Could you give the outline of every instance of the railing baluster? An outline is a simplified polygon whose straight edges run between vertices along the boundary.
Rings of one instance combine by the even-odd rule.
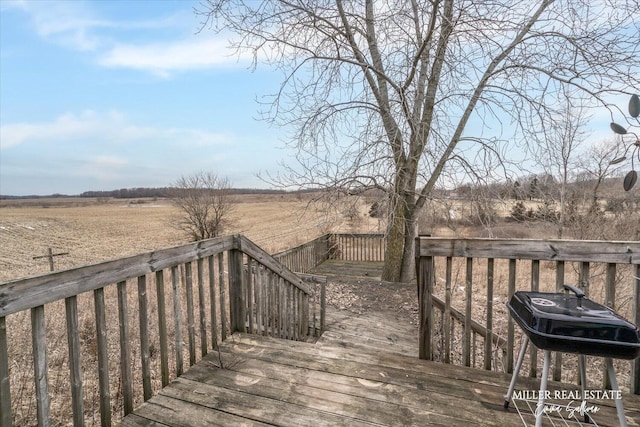
[[[536,259],[531,261],[531,291],[535,292],[539,291],[540,267],[540,261]],[[535,346],[529,346],[530,356],[530,362],[529,377],[534,378],[537,376],[537,350]]]
[[[224,263],[223,258],[224,254],[221,252],[217,254],[218,264],[219,283],[220,299],[220,307],[221,329],[221,340],[224,341],[226,340],[227,332],[227,310],[226,297],[225,286]]]
[[[584,291],[586,297],[589,297],[590,283],[590,262],[581,262],[579,269],[579,282],[578,287]],[[577,374],[577,379],[576,384],[579,385],[581,384],[581,376]],[[586,355],[585,357],[585,363],[586,361]]]
[[[120,354],[120,364],[121,378],[124,412],[125,416],[133,411],[133,389],[131,371],[131,353],[129,333],[128,318],[127,298],[126,281],[122,281],[117,284],[118,302],[119,324]]]
[[[36,397],[36,402],[38,426],[50,426],[50,399],[48,389],[47,358],[46,337],[45,314],[44,306],[39,306],[31,309],[32,337],[32,343],[34,367],[34,374]]]
[[[109,370],[107,340],[106,314],[104,294],[104,288],[94,289],[94,298],[96,325],[97,344],[98,366],[101,424],[101,426],[111,426],[111,410],[109,380]]]
[[[514,368],[514,323],[512,317],[508,316],[507,346],[507,373],[512,373]],[[508,268],[509,271],[508,276],[508,300],[512,297],[515,292],[516,284],[516,260],[510,258]]]
[[[634,266],[633,290],[632,305],[632,317],[631,321],[640,326],[640,263]],[[637,358],[631,362],[631,370],[630,377],[631,379],[630,390],[632,394],[640,395],[640,358]]]
[[[284,318],[284,314],[282,308],[283,299],[282,294],[282,279],[276,276],[275,278],[277,293],[277,302],[276,304],[278,308],[278,328],[276,336],[281,339],[282,337]]]
[[[476,331],[472,331],[472,341],[471,349],[472,361],[471,366],[475,368],[476,366],[476,344],[477,334],[474,332]]]
[[[8,360],[8,348],[6,322],[5,316],[0,317],[0,426],[5,427],[11,426],[12,422],[11,400],[9,371]]]
[[[263,312],[265,321],[264,322],[265,334],[263,335],[271,336],[270,332],[270,328],[271,324],[270,321],[272,314],[272,289],[271,276],[268,270],[264,269],[263,273],[265,278],[265,293],[263,297],[264,302],[264,308]]]
[[[590,262],[581,262],[580,265],[579,278],[579,282],[578,286],[584,291],[586,296],[589,297],[590,285]]]
[[[287,327],[287,338],[291,340],[295,338],[294,332],[295,320],[295,310],[293,286],[289,282],[285,282],[286,287],[287,291],[287,309],[288,317],[286,325]]]
[[[254,311],[254,295],[253,288],[254,284],[253,275],[252,268],[253,270],[253,263],[251,257],[248,257],[247,262],[246,290],[246,310],[248,319],[248,333],[255,334],[254,325],[254,319],[253,315]]]
[[[161,380],[162,388],[169,384],[170,378],[168,360],[168,343],[166,319],[166,305],[164,281],[164,270],[158,270],[155,275],[157,300],[158,320],[160,351],[161,373]]]
[[[451,315],[451,296],[452,274],[452,257],[446,257],[445,284],[445,298],[444,321],[443,330],[444,328],[444,363],[451,363],[451,339],[452,337],[450,333]]]
[[[320,312],[320,333],[323,333],[325,329],[326,313],[326,282],[322,282],[321,285],[321,290],[320,303],[321,307]]]
[[[556,292],[562,292],[563,290],[565,271],[565,265],[564,261],[556,261]],[[552,377],[554,381],[561,381],[562,375],[562,352],[554,352],[554,365],[552,373]]]
[[[181,376],[183,372],[183,351],[182,328],[182,312],[181,307],[180,284],[180,276],[177,265],[171,268],[173,299],[173,307],[175,339],[175,346],[176,370],[176,376]]]
[[[472,303],[473,266],[473,258],[467,256],[466,260],[465,299],[466,297],[465,312],[464,337],[463,350],[463,358],[465,366],[471,366],[471,325]]]
[[[494,275],[494,259],[489,257],[487,264],[487,301],[486,324],[486,332],[484,352],[484,368],[491,371],[493,335],[493,297]]]
[[[260,335],[265,335],[265,325],[263,317],[263,301],[265,293],[265,286],[264,273],[263,269],[261,265],[257,264],[255,268],[256,268],[256,283],[255,290],[256,312],[257,334]]]
[[[200,258],[197,261],[197,280],[198,286],[199,308],[200,339],[201,351],[201,356],[204,357],[208,351],[208,346],[206,322],[206,307],[204,283],[204,260]]]
[[[606,267],[605,290],[605,305],[615,311],[615,292],[616,270],[616,264],[612,263],[608,263]],[[607,368],[603,365],[603,389],[611,389],[611,383]]]
[[[148,310],[146,280],[146,275],[138,276],[138,294],[139,316],[140,345],[143,388],[143,398],[145,402],[152,397],[151,375],[150,356],[149,341],[148,318]]]
[[[280,337],[281,321],[280,299],[280,295],[279,278],[275,274],[271,273],[272,281],[272,296],[273,300],[272,304],[273,310],[273,316],[272,320],[273,324],[272,328],[274,337]]]
[[[185,277],[185,288],[187,308],[187,332],[188,338],[189,360],[190,366],[194,365],[196,361],[195,325],[193,290],[192,267],[191,262],[184,263]]]
[[[214,255],[207,257],[208,263],[209,283],[210,305],[211,326],[212,346],[213,350],[218,348],[217,333],[217,310],[216,308],[217,302],[215,294],[215,268]]]
[[[77,296],[73,296],[65,299],[66,320],[68,349],[72,402],[73,422],[74,426],[82,426],[84,423],[84,412],[82,388],[82,376],[78,322]]]

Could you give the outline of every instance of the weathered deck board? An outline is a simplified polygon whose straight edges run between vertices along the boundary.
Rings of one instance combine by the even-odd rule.
[[[371,261],[355,261],[333,260],[327,260],[312,270],[314,274],[330,276],[351,277],[367,277],[380,279],[382,272],[383,262]]]
[[[170,425],[319,425],[423,425],[514,426],[523,425],[520,417],[513,409],[506,411],[501,407],[508,384],[509,375],[421,360],[416,357],[417,343],[415,326],[390,313],[359,313],[333,311],[329,313],[328,331],[315,343],[295,342],[244,334],[233,334],[220,348],[224,369],[219,369],[218,352],[212,352],[123,421],[123,426]],[[613,402],[602,400],[596,421],[602,426],[617,426]],[[625,408],[629,425],[640,425],[640,399],[625,395]],[[535,390],[539,385],[536,379],[520,378],[517,388]],[[550,390],[565,389],[569,386],[550,383]]]

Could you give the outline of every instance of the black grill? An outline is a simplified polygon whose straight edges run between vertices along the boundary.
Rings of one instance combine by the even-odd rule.
[[[551,351],[577,353],[582,387],[582,396],[584,397],[586,378],[585,355],[604,357],[613,390],[619,390],[611,358],[616,358],[632,360],[640,356],[640,331],[637,326],[627,321],[609,308],[589,300],[581,290],[571,285],[564,285],[565,290],[573,293],[516,292],[507,304],[510,314],[523,330],[525,335],[507,394],[505,398],[504,407],[508,408],[529,341],[533,342],[535,346],[544,351],[544,363],[537,408],[543,407],[549,369]],[[621,427],[627,427],[621,398],[616,399],[616,407]],[[543,413],[539,411],[536,415],[536,427],[541,427],[543,419]],[[585,421],[589,421],[586,414]]]
[[[640,331],[635,325],[627,321],[609,308],[590,300],[579,289],[567,286],[574,289],[574,294],[531,292],[516,292],[507,305],[512,316],[536,347],[547,350],[623,359],[634,359],[640,356]]]

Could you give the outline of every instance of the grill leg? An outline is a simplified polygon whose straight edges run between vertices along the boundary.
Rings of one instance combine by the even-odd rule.
[[[505,394],[504,408],[508,409],[511,398],[512,397],[518,375],[521,368],[526,351],[529,341],[528,335],[524,335],[522,342],[521,347],[514,371],[512,377],[508,391],[506,395]]]
[[[578,354],[578,365],[580,378],[581,390],[581,396],[583,396],[582,403],[586,403],[585,395],[585,391],[587,387],[586,384],[586,356],[582,354]],[[584,423],[590,423],[590,417],[586,412],[584,415]]]
[[[605,363],[607,368],[608,374],[610,378],[612,390],[617,390],[619,393],[619,389],[615,372],[611,358],[605,358]],[[624,413],[623,403],[621,397],[619,399],[615,399],[617,412],[620,424],[621,427],[627,427],[626,419]]]
[[[538,403],[536,409],[536,420],[535,427],[541,427],[544,413],[543,411],[545,398],[547,391],[547,385],[549,369],[550,361],[551,357],[550,354],[550,350],[544,350],[544,362],[540,388],[539,395]]]

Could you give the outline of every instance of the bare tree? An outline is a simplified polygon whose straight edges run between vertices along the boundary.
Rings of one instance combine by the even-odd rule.
[[[528,129],[531,140],[537,142],[533,148],[534,157],[538,165],[550,176],[554,177],[557,184],[553,186],[554,194],[544,194],[545,198],[557,199],[559,203],[559,214],[556,221],[558,238],[562,238],[567,219],[567,213],[569,190],[569,183],[575,179],[578,171],[579,149],[586,139],[586,134],[584,130],[589,118],[586,114],[586,108],[580,98],[575,98],[566,88],[562,88],[559,94],[558,104],[560,117],[547,119],[547,125],[541,129]]]
[[[522,128],[541,127],[557,107],[547,101],[564,85],[606,107],[608,93],[629,91],[640,84],[636,57],[639,13],[639,2],[604,0],[511,0],[507,1],[449,0],[392,0],[345,2],[341,0],[267,0],[263,1],[207,0],[197,11],[204,18],[203,27],[237,35],[232,42],[238,53],[252,52],[256,65],[262,61],[284,72],[281,86],[273,96],[265,100],[265,118],[293,130],[291,144],[297,151],[298,163],[279,179],[307,187],[378,188],[389,193],[390,205],[387,229],[388,243],[383,278],[391,281],[408,280],[412,277],[414,238],[417,234],[417,216],[447,169],[453,174],[474,174],[506,164],[506,142],[522,141]]]
[[[594,205],[598,203],[600,193],[602,185],[607,178],[613,177],[619,174],[622,168],[622,164],[611,162],[612,159],[620,158],[625,152],[625,147],[621,145],[616,138],[610,138],[592,146],[584,153],[579,157],[579,168],[582,181],[590,183],[591,187],[588,192],[589,196],[589,204]]]
[[[231,185],[227,178],[222,178],[213,173],[201,171],[188,176],[183,176],[177,180],[169,190],[168,194],[174,204],[180,211],[179,215],[172,220],[172,225],[188,234],[190,238],[194,241],[216,237],[222,234],[228,225],[234,208],[229,196]]]

